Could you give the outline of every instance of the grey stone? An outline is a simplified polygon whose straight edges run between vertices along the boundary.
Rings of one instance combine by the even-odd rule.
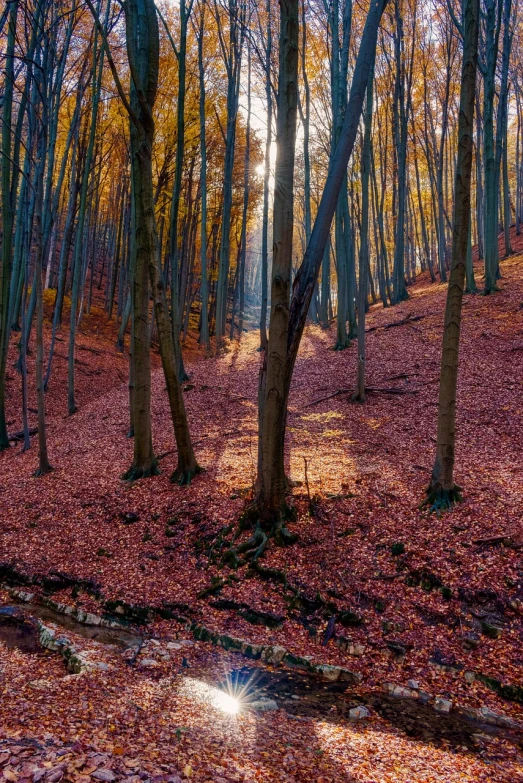
[[[144,659],[140,662],[140,666],[146,668],[154,668],[158,666],[158,662],[154,659],[151,659],[147,658],[149,659]]]
[[[361,682],[363,678],[359,672],[355,672],[346,668],[340,667],[340,673],[339,677],[340,681],[342,681],[356,684]]]
[[[315,670],[319,675],[323,681],[332,682],[336,681],[340,678],[341,668],[338,666],[334,666],[325,664],[323,665],[319,665],[315,667]]]
[[[483,706],[478,711],[478,718],[491,725],[494,725],[499,727],[514,728],[521,728],[521,723],[518,722],[504,715],[497,713],[485,706]]]
[[[383,689],[395,698],[407,699],[410,698],[417,698],[418,695],[417,692],[403,686],[395,684],[390,682],[383,683]]]
[[[32,601],[35,597],[35,593],[32,593],[21,590],[11,590],[10,593],[11,596],[23,602],[28,603]]]
[[[89,625],[99,626],[101,623],[101,617],[92,613],[86,613],[84,622]]]
[[[168,642],[166,646],[168,650],[178,650],[182,649],[182,644],[175,642]]]
[[[441,697],[436,697],[434,704],[434,709],[438,712],[447,714],[451,712],[453,705],[452,701]]]
[[[468,670],[469,671],[465,671],[464,676],[465,681],[469,684],[473,683],[476,679],[474,671]]]
[[[410,689],[417,690],[419,689],[419,681],[413,679],[409,679],[407,683],[407,684]]]
[[[262,655],[264,649],[262,645],[252,644],[248,642],[244,641],[241,647],[241,651],[244,656],[254,659],[259,659]]]
[[[370,718],[371,714],[368,708],[364,706],[359,706],[349,710],[349,715],[350,719],[354,720],[358,720]]]
[[[229,650],[233,651],[236,650],[240,651],[244,641],[236,637],[231,636],[224,634],[219,637],[219,643],[225,650]]]
[[[263,697],[249,704],[250,708],[254,710],[259,712],[274,711],[279,709],[276,701],[272,699]]]
[[[274,645],[264,648],[264,649],[261,655],[262,660],[270,664],[275,665],[279,665],[287,654],[287,650],[283,647],[278,645]]]

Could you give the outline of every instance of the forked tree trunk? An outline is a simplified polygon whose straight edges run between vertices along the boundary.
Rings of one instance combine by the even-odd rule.
[[[370,6],[360,45],[339,142],[332,159],[309,243],[301,266],[294,281],[292,298],[289,311],[288,281],[273,272],[273,296],[274,330],[272,321],[267,360],[267,379],[264,416],[260,423],[261,455],[260,485],[257,499],[260,515],[264,521],[277,519],[285,504],[284,446],[287,403],[292,374],[319,270],[329,236],[332,220],[356,137],[369,75],[375,56],[378,29],[387,0],[379,0]],[[289,120],[278,111],[279,122],[283,125]],[[286,175],[285,182],[290,182],[292,195],[292,180]],[[277,188],[278,199],[282,198],[281,188]],[[279,256],[275,252],[275,259],[278,263],[282,260]],[[285,204],[291,196],[286,193]],[[277,211],[275,202],[275,221]],[[282,12],[286,8],[282,3]]]
[[[440,380],[436,455],[430,484],[427,491],[427,502],[433,510],[445,509],[460,499],[460,490],[454,482],[456,400],[462,303],[466,271],[466,261],[471,215],[471,181],[473,154],[473,132],[477,61],[478,53],[479,0],[464,0],[464,34],[460,105],[458,127],[458,150],[455,179],[455,192],[451,265],[445,313]]]

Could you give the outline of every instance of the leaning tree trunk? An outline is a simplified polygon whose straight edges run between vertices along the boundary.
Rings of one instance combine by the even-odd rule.
[[[445,314],[441,364],[436,455],[426,502],[434,511],[448,508],[461,497],[460,489],[454,482],[455,442],[455,421],[458,366],[462,303],[466,271],[466,261],[471,215],[471,181],[473,154],[473,132],[476,77],[478,52],[479,0],[464,0],[464,34],[460,105],[458,128],[458,150],[455,179],[455,191],[451,266]]]

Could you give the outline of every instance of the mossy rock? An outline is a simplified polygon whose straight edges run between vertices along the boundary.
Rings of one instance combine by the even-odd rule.
[[[392,544],[391,548],[391,552],[392,556],[396,557],[404,554],[405,552],[405,545],[401,542],[397,542]]]

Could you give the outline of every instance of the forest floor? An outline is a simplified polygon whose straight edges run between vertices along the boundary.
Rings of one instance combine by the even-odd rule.
[[[256,462],[258,337],[253,329],[218,358],[205,359],[195,348],[187,351],[185,398],[198,460],[204,470],[187,489],[168,482],[175,465],[174,442],[162,372],[155,359],[152,414],[155,452],[161,456],[162,475],[129,485],[119,480],[132,459],[132,441],[128,440],[127,357],[114,349],[114,324],[106,325],[99,310],[83,321],[77,353],[77,415],[66,416],[66,331],[62,332],[47,398],[49,455],[55,471],[36,480],[37,444],[24,454],[19,443],[0,457],[0,572],[9,585],[28,583],[36,601],[46,598],[99,616],[110,609],[132,621],[147,619],[146,634],[163,645],[161,657],[142,652],[131,667],[114,648],[100,648],[100,667],[82,675],[67,674],[57,655],[30,655],[0,645],[0,765],[6,780],[32,780],[31,764],[50,780],[190,779],[197,781],[366,781],[523,781],[522,732],[466,734],[436,729],[424,713],[400,719],[397,709],[369,700],[389,683],[408,688],[413,695],[452,702],[452,710],[488,709],[513,721],[523,722],[523,530],[523,241],[516,253],[501,263],[500,292],[488,297],[467,295],[464,301],[457,418],[456,480],[463,489],[464,502],[440,517],[420,509],[434,457],[440,348],[446,288],[421,277],[409,290],[409,300],[393,308],[372,307],[367,318],[367,401],[361,405],[349,401],[356,374],[356,348],[333,352],[334,332],[308,326],[297,363],[289,404],[287,456],[297,517],[288,527],[299,536],[292,548],[270,547],[261,562],[267,579],[245,567],[234,570],[222,564],[221,552],[251,493]],[[214,682],[247,663],[241,656],[192,639],[187,622],[257,645],[282,645],[297,668],[322,664],[345,667],[353,679],[341,701],[369,704],[370,719],[350,722],[336,701],[305,715],[290,709],[226,716],[197,698],[186,682]],[[20,430],[20,392],[13,354],[9,369],[9,431]],[[31,424],[36,424],[35,399],[30,399]],[[13,600],[4,590],[0,605]]]

